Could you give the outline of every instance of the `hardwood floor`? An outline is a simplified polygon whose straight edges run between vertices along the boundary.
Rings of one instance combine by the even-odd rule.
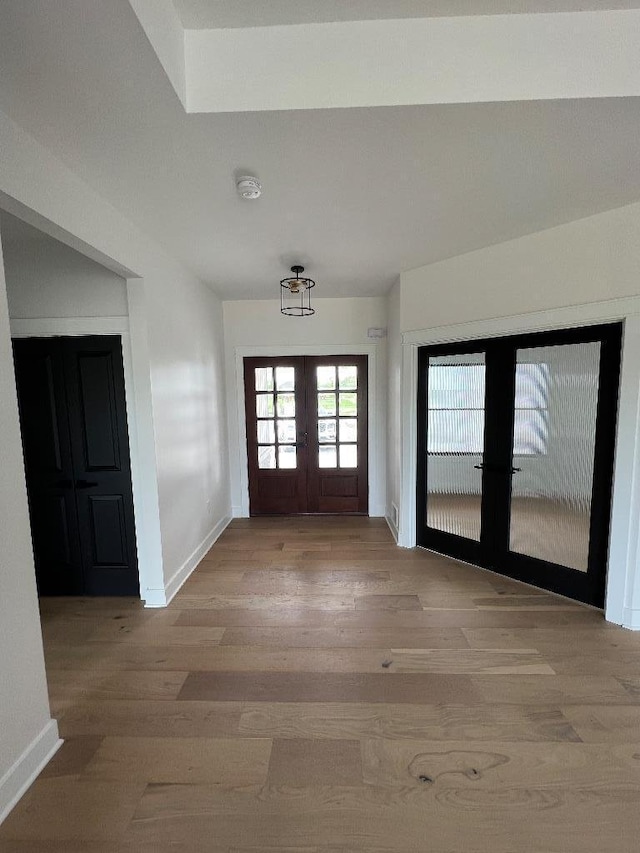
[[[42,615],[51,703],[66,743],[0,829],[1,853],[322,853],[432,851],[436,853],[629,853],[640,849],[640,636],[608,625],[597,611],[434,554],[396,549],[383,521],[358,518],[238,519],[229,527],[167,610],[149,611],[132,599],[43,599]]]

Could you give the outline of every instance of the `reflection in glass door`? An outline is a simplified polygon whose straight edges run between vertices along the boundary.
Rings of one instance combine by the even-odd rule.
[[[418,544],[599,606],[603,603],[606,565],[622,327],[614,325],[527,335],[421,349],[419,367]]]
[[[445,355],[428,357],[427,485],[428,495],[426,510],[428,526],[436,530],[474,540],[480,542],[482,498],[482,476],[481,465],[483,457],[485,409],[485,353],[471,353],[462,355]]]
[[[596,441],[596,430],[601,343],[597,341],[570,345],[517,349],[516,357],[514,448],[512,456],[513,476],[510,509],[510,551],[559,564],[581,572],[588,571],[591,507]]]

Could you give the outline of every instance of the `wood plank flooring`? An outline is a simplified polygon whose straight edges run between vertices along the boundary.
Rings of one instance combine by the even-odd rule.
[[[640,849],[640,636],[606,624],[597,611],[434,554],[396,549],[383,521],[358,518],[293,518],[234,520],[167,610],[149,611],[131,599],[46,599],[41,604],[51,704],[66,743],[0,829],[0,853],[376,853],[600,853],[604,850],[626,853]]]

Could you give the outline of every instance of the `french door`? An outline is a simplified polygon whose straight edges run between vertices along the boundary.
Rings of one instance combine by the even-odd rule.
[[[362,356],[325,357],[244,358],[244,367],[250,509],[251,515],[271,514],[338,513],[366,514],[368,505],[367,424],[367,356]]]
[[[585,602],[602,607],[604,598],[620,362],[621,324],[609,325],[420,348],[419,358],[418,421],[418,544]]]

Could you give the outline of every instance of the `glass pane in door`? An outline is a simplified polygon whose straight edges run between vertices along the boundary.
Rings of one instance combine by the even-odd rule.
[[[316,374],[318,465],[321,469],[349,468],[354,469],[358,467],[358,365],[338,365],[337,370],[338,381],[336,390],[336,367],[323,365],[317,367]]]
[[[254,368],[254,379],[256,391],[256,427],[258,468],[262,470],[285,469],[297,469],[297,453],[295,445],[297,438],[295,395],[296,369],[292,366],[277,366],[270,366]]]
[[[429,527],[477,541],[481,538],[482,471],[478,467],[483,461],[485,404],[485,353],[473,353],[458,355],[434,356],[428,359],[427,432],[427,491],[426,522]]]
[[[515,419],[512,464],[513,468],[510,516],[510,551],[586,572],[588,564],[600,356],[600,341],[556,346],[518,349],[516,355]]]

